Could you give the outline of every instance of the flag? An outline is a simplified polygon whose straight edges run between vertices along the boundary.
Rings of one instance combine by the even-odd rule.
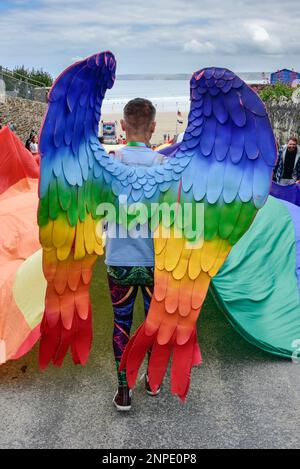
[[[179,124],[183,124],[183,118],[181,113],[178,109],[177,114],[177,123]]]

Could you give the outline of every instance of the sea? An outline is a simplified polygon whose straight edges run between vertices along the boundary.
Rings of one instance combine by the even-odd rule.
[[[164,79],[151,77],[151,80],[146,76],[142,78],[140,77],[135,79],[133,75],[132,77],[128,78],[117,77],[114,85],[111,90],[107,90],[106,97],[102,106],[102,112],[107,113],[118,113],[122,111],[126,103],[133,98],[140,97],[150,99],[156,107],[159,112],[170,112],[179,110],[185,112],[189,112],[189,76],[179,79],[172,78],[172,76],[164,77]],[[256,83],[268,83],[269,74],[260,72],[242,72],[236,74],[249,84]]]

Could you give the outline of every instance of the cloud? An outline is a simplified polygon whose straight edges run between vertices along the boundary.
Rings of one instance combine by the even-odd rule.
[[[184,3],[180,0],[151,0],[144,2],[137,0],[120,0],[113,3],[108,0],[95,0],[90,4],[77,0],[15,0],[1,5],[0,27],[1,61],[4,66],[12,66],[23,63],[28,66],[43,66],[55,75],[64,67],[70,64],[74,58],[83,57],[100,50],[109,49],[116,53],[120,65],[119,73],[139,72],[142,64],[144,69],[157,72],[187,72],[200,64],[211,65],[212,63],[240,69],[251,68],[269,70],[283,66],[300,67],[299,57],[300,51],[300,31],[298,20],[300,13],[300,2],[293,0],[282,1],[276,0],[227,0],[223,2],[219,0],[188,0]]]
[[[257,46],[258,50],[266,53],[277,54],[282,52],[282,48],[280,39],[274,33],[273,37],[270,35],[266,28],[260,24],[256,23],[251,23],[248,25],[248,29],[252,38],[253,43]]]
[[[215,50],[215,46],[210,42],[209,41],[203,42],[201,42],[196,39],[193,39],[188,42],[184,43],[183,48],[184,50],[188,52],[192,52],[196,53],[205,52],[207,53],[212,52]]]

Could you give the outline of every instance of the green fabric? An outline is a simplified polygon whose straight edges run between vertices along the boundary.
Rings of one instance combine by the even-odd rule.
[[[258,213],[250,229],[234,247],[220,272],[213,280],[212,288],[217,300],[231,323],[244,338],[253,344],[271,353],[285,357],[291,357],[296,348],[295,341],[300,339],[300,301],[296,273],[296,252],[294,226],[287,209],[283,203],[270,196],[265,206]]]

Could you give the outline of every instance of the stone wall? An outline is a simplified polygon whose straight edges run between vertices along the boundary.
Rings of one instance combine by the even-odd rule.
[[[284,97],[282,97],[277,101],[272,101],[267,104],[267,108],[272,125],[277,139],[280,144],[286,143],[290,136],[297,136],[300,140],[300,104],[296,104]]]
[[[24,143],[29,136],[31,130],[39,131],[47,105],[37,101],[26,100],[21,98],[11,97],[7,96],[4,102],[0,102],[0,122],[2,125],[11,122],[14,124],[17,134]]]

